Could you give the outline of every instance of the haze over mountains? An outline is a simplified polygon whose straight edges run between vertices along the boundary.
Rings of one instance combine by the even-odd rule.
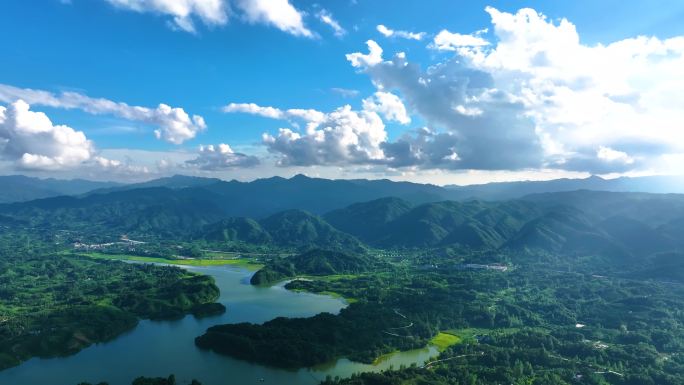
[[[77,195],[98,189],[120,186],[120,183],[110,182],[99,182],[80,179],[66,180],[55,179],[51,178],[45,179],[34,178],[21,175],[13,175],[9,176],[0,176],[0,203],[18,202],[64,195]]]
[[[536,193],[583,190],[660,193],[684,193],[684,176],[670,176],[624,177],[613,179],[605,179],[595,176],[583,179],[559,179],[547,181],[530,181],[506,182],[461,186],[454,185],[440,186],[407,182],[395,182],[387,180],[334,180],[315,178],[298,175],[288,179],[276,177],[255,180],[250,182],[224,181],[219,179],[177,175],[134,184],[89,181],[80,179],[68,180],[32,178],[21,175],[0,176],[0,203],[21,202],[65,195],[99,194],[145,188],[159,187],[177,189],[202,187],[236,199],[245,194],[263,197],[267,194],[289,196],[273,201],[273,209],[264,209],[265,213],[291,208],[316,196],[325,196],[327,200],[316,207],[316,202],[310,202],[308,210],[315,212],[325,212],[332,206],[341,207],[347,204],[389,196],[399,197],[414,202],[473,199],[492,200],[501,200],[517,198]],[[292,197],[296,191],[305,191],[300,197]]]
[[[556,192],[580,190],[588,190],[622,192],[671,193],[684,193],[684,176],[656,176],[634,177],[623,177],[612,179],[606,179],[596,176],[592,176],[584,179],[558,179],[546,181],[527,181],[492,183],[477,185],[460,186],[450,185],[444,187],[448,189],[459,193],[455,197],[466,198],[474,198],[488,200],[496,200],[517,198],[531,194],[549,192]]]

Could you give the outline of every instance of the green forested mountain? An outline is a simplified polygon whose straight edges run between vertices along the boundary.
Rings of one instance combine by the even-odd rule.
[[[287,278],[295,277],[298,275],[308,275],[319,276],[339,274],[354,274],[366,271],[378,265],[378,261],[362,253],[349,253],[319,249],[314,249],[303,253],[287,257],[282,257],[276,258],[268,262],[265,267],[255,273],[251,280],[251,284],[269,284]]]
[[[602,230],[611,237],[619,242],[634,255],[646,255],[675,249],[680,241],[674,234],[666,234],[661,231],[660,227],[653,227],[639,220],[633,218],[620,215],[616,215],[608,218],[598,223],[596,227]]]
[[[535,206],[520,202],[488,203],[479,201],[459,202],[447,202],[429,203],[417,207],[388,225],[388,231],[385,237],[379,240],[379,244],[387,246],[396,245],[412,247],[446,245],[454,244],[466,247],[477,248],[491,248],[500,246],[526,222],[538,216],[540,212]]]
[[[451,201],[428,203],[416,206],[397,199],[385,199],[355,204],[343,209],[335,210],[324,216],[332,225],[344,230],[373,246],[385,248],[400,247],[428,247],[459,246],[474,250],[502,249],[540,251],[573,255],[582,254],[621,257],[638,257],[666,251],[676,250],[684,244],[681,235],[684,228],[684,195],[667,195],[578,191],[569,193],[546,194],[528,197],[523,200],[499,202],[470,201],[460,202]]]
[[[616,216],[620,216],[633,219],[644,223],[652,227],[656,227],[677,219],[684,217],[684,194],[649,194],[645,193],[613,192],[581,190],[566,192],[535,194],[524,197],[523,200],[537,204],[543,207],[564,206],[574,207],[591,216],[595,220],[605,219]]]
[[[506,243],[506,247],[515,250],[541,251],[554,253],[569,254],[587,253],[590,255],[615,256],[625,255],[629,252],[616,240],[612,239],[609,235],[592,225],[584,213],[576,209],[568,207],[557,207],[547,212],[524,225],[517,234]]]
[[[237,243],[259,245],[268,245],[286,248],[302,248],[321,247],[333,249],[360,251],[364,248],[361,242],[352,236],[336,229],[319,217],[301,210],[287,210],[270,216],[259,221],[247,218],[230,218],[208,225],[198,233],[198,237],[214,242]]]
[[[340,210],[333,211],[323,216],[334,226],[342,228],[372,245],[380,247],[433,247],[453,244],[471,248],[500,247],[528,221],[540,215],[541,211],[533,204],[517,201],[492,203],[477,201],[460,202],[450,201],[428,203],[414,207],[407,202],[396,199],[384,199],[363,203],[359,203]]]
[[[103,194],[96,194],[81,198],[64,196],[1,206],[0,210],[6,217],[26,221],[32,226],[54,229],[87,229],[91,232],[96,232],[152,234],[159,236],[168,236],[186,233],[226,217],[222,209],[214,203],[218,198],[209,192],[200,190],[180,190],[176,191],[164,188],[149,188]]]
[[[680,217],[671,220],[659,226],[658,229],[659,233],[672,239],[677,239],[682,240],[682,236],[684,233],[684,217]]]
[[[287,246],[311,246],[340,248],[346,250],[361,250],[363,247],[361,243],[351,235],[342,232],[336,229],[319,217],[301,210],[287,210],[268,217],[260,221],[263,228],[269,233],[276,244]]]
[[[235,218],[228,218],[205,226],[202,230],[198,232],[197,236],[213,242],[239,242],[251,244],[270,244],[273,240],[271,236],[266,230],[265,231],[257,221],[249,218],[239,217]]]
[[[373,242],[379,237],[383,236],[383,229],[390,223],[410,211],[413,206],[410,202],[394,197],[388,197],[375,200],[368,202],[356,203],[344,208],[332,211],[325,214],[323,218],[338,229],[354,235],[365,242]]]

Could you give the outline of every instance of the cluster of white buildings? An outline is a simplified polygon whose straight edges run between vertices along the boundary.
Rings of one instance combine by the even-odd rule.
[[[103,250],[110,247],[115,246],[134,246],[144,244],[146,243],[142,241],[137,241],[128,239],[125,235],[120,238],[120,241],[116,242],[112,242],[96,244],[89,244],[78,242],[74,243],[74,249],[81,250],[91,251],[96,250]]]
[[[509,267],[505,265],[495,264],[488,265],[480,264],[475,264],[469,263],[471,264],[466,264],[462,266],[466,269],[481,269],[494,270],[503,272],[507,271]]]

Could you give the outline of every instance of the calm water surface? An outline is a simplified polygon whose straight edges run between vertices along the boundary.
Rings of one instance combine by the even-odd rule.
[[[110,342],[94,345],[73,356],[49,359],[32,359],[19,366],[0,372],[0,385],[75,385],[83,381],[93,382],[107,381],[112,385],[128,385],[136,376],[167,376],[173,372],[182,385],[194,377],[206,385],[248,385],[252,384],[299,385],[313,385],[324,379],[326,375],[346,377],[355,372],[384,370],[392,366],[397,368],[402,364],[421,363],[438,354],[433,347],[393,355],[377,365],[360,364],[344,359],[314,368],[307,368],[296,370],[283,370],[246,362],[199,349],[194,345],[194,338],[204,333],[208,327],[218,324],[243,322],[262,323],[279,316],[292,317],[310,316],[323,312],[338,313],[345,305],[344,301],[327,296],[286,291],[282,286],[264,288],[248,285],[251,272],[231,267],[188,267],[189,270],[213,276],[221,292],[220,302],[227,306],[227,312],[222,315],[199,320],[190,315],[176,321],[141,321],[136,328]]]

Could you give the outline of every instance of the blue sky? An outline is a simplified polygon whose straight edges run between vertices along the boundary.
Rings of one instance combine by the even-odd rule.
[[[148,119],[133,119],[111,112],[92,113],[82,108],[28,102],[31,111],[44,112],[54,125],[65,125],[84,134],[93,145],[88,154],[65,161],[59,151],[44,155],[45,162],[29,163],[19,149],[4,152],[2,172],[61,177],[104,175],[91,162],[96,158],[107,158],[111,179],[146,179],[170,172],[209,174],[227,178],[247,179],[300,172],[330,177],[386,177],[442,183],[466,183],[501,179],[546,178],[565,175],[662,173],[670,170],[654,157],[665,154],[679,160],[680,148],[664,149],[657,139],[632,136],[619,141],[619,127],[590,143],[564,135],[556,141],[569,146],[560,156],[545,149],[542,158],[508,168],[497,162],[468,161],[471,142],[481,155],[483,146],[463,132],[480,128],[462,128],[434,111],[426,111],[418,97],[376,68],[351,66],[345,55],[356,52],[367,53],[366,41],[373,40],[383,48],[383,60],[390,60],[395,53],[404,51],[410,63],[427,72],[428,67],[469,60],[457,50],[468,46],[441,49],[429,48],[440,31],[478,37],[490,42],[483,50],[494,51],[500,39],[493,27],[493,16],[484,9],[489,6],[512,15],[526,6],[547,17],[546,22],[558,26],[563,17],[575,26],[582,46],[593,47],[643,35],[656,37],[661,42],[684,35],[684,3],[677,1],[573,1],[346,1],[279,1],[301,16],[301,27],[312,34],[308,37],[278,26],[278,11],[268,10],[250,21],[250,0],[224,1],[227,22],[206,22],[198,12],[188,14],[195,32],[187,32],[174,23],[174,14],[151,0],[29,0],[6,2],[0,15],[0,31],[5,37],[0,65],[0,84],[20,89],[43,90],[57,95],[65,91],[153,109],[162,103],[202,117],[207,126],[184,140],[159,140],[153,133],[159,123]],[[225,113],[221,108],[230,103],[250,103],[282,109],[314,109],[327,114],[346,104],[361,112],[363,101],[378,92],[389,92],[403,102],[412,122],[407,125],[381,115],[385,137],[362,157],[352,155],[304,157],[306,143],[289,142],[278,148],[265,144],[262,133],[279,139],[278,128],[288,128],[303,136],[307,122],[294,119],[271,119],[252,113]],[[435,134],[414,147],[421,146],[421,154],[438,147],[437,133],[448,134],[453,154],[446,154],[459,162],[443,164],[434,160],[402,161],[391,157],[385,143],[396,144],[425,126]],[[223,144],[231,146],[230,159],[219,158],[218,146],[212,152],[218,158],[190,164],[199,147]],[[421,40],[383,36],[376,28],[382,24],[390,29],[425,34]],[[478,67],[469,84],[482,72],[495,80],[487,89],[500,89],[497,69]],[[338,23],[346,33],[338,36],[320,18],[322,11]],[[665,58],[675,63],[682,58],[676,43]],[[637,139],[648,141],[650,150],[636,148]],[[548,113],[530,108],[516,116]],[[612,164],[599,166],[587,153]],[[629,72],[624,79],[644,78],[640,73]],[[313,150],[326,151],[340,144],[336,142]],[[630,94],[657,92],[636,87]],[[9,96],[0,105],[9,106],[17,96]],[[481,124],[504,124],[500,117]],[[486,114],[491,112],[481,106],[471,109]],[[6,133],[9,143],[20,140]],[[512,96],[520,89],[506,91]],[[664,106],[653,107],[654,114]]]

